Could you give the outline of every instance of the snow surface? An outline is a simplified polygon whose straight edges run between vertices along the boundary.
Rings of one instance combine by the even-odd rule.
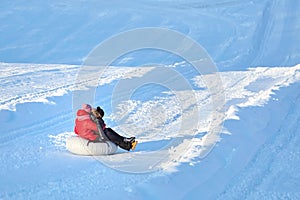
[[[300,148],[299,144],[300,100],[300,12],[300,1],[238,1],[213,0],[209,1],[144,1],[125,3],[118,1],[112,3],[97,1],[25,1],[2,2],[0,9],[0,92],[0,199],[163,199],[300,199]],[[201,75],[188,63],[180,58],[161,51],[145,50],[129,53],[120,57],[97,79],[86,77],[81,83],[76,79],[82,63],[92,49],[102,41],[123,31],[149,26],[169,28],[187,35],[202,45],[216,63],[220,73]],[[113,156],[91,157],[75,156],[66,151],[65,144],[66,138],[72,136],[74,124],[73,93],[87,91],[95,85],[96,89],[94,106],[101,105],[106,111],[105,120],[108,125],[121,134],[138,137],[139,144],[134,152],[127,153],[121,150]],[[166,68],[181,74],[191,86],[190,90],[183,89],[171,90],[154,82],[143,85],[135,90],[127,101],[118,101],[125,93],[113,94],[117,84],[127,84],[147,77],[151,74],[159,75]],[[215,75],[221,78],[225,96],[224,111],[214,115],[213,101],[218,95],[209,90],[206,84],[214,82]],[[172,76],[167,80],[169,85],[180,85],[179,77]],[[215,121],[223,130],[218,134],[210,134]],[[199,111],[197,116],[191,115],[195,110]]]

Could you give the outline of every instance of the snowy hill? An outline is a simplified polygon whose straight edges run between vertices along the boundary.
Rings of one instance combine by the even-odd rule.
[[[19,0],[12,2],[2,2],[0,11],[0,87],[0,199],[168,199],[300,199],[299,147],[300,95],[299,12],[300,4],[294,1],[224,1],[220,0],[206,1],[143,1],[126,3],[119,1],[112,3],[97,1],[78,1],[40,2]],[[116,34],[136,28],[141,28],[150,26],[166,28],[178,31],[202,45],[218,68],[217,73],[199,73],[192,64],[180,57],[160,50],[142,49],[121,55],[111,63],[111,67],[95,66],[104,71],[98,76],[79,76],[93,49],[100,43]],[[134,152],[126,153],[120,149],[116,155],[95,157],[76,156],[69,153],[65,147],[66,138],[73,136],[74,116],[77,108],[75,96],[80,93],[82,102],[94,88],[94,106],[101,105],[105,110],[105,120],[107,124],[121,134],[138,137],[139,144]],[[222,90],[212,90],[217,78],[223,82],[216,87]],[[216,106],[215,102],[222,102],[222,110]],[[96,67],[90,66],[89,73]]]

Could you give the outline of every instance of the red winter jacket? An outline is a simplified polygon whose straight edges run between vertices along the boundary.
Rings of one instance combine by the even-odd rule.
[[[98,129],[96,123],[91,120],[90,115],[89,113],[84,110],[81,109],[77,111],[77,116],[75,121],[75,125],[74,132],[79,136],[88,140],[94,141],[97,138],[98,134]]]

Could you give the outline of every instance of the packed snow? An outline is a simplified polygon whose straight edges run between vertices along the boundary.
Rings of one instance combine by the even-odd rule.
[[[40,2],[19,0],[12,2],[2,2],[0,10],[0,95],[0,199],[197,199],[300,199],[300,136],[300,105],[300,37],[300,3],[293,1],[224,1],[220,0],[206,1],[144,1],[125,3],[118,1],[113,3],[97,1],[78,1]],[[200,74],[190,62],[164,51],[146,49],[122,55],[108,66],[92,66],[105,71],[99,77],[78,75],[90,53],[98,44],[115,35],[128,30],[150,26],[172,29],[188,36],[203,46],[214,61],[219,71],[212,74]],[[85,102],[105,108],[105,123],[122,135],[136,136],[139,143],[135,151],[127,152],[120,149],[116,154],[108,156],[76,156],[66,150],[66,139],[75,135],[73,131],[76,108],[74,94],[82,94],[82,98],[94,89],[94,102]],[[222,96],[208,86],[216,82],[216,77],[222,81]],[[214,103],[223,96],[224,105],[220,111]],[[124,85],[133,90],[119,91]],[[190,88],[180,86],[184,80]],[[138,82],[146,78],[148,83]],[[165,85],[177,86],[172,88]]]

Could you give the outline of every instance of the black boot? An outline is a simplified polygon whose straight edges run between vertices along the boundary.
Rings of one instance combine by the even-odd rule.
[[[131,137],[129,138],[124,138],[124,142],[128,142],[131,143],[135,141],[135,137]]]
[[[132,144],[129,142],[122,142],[118,143],[118,146],[123,149],[128,151],[132,148]]]

